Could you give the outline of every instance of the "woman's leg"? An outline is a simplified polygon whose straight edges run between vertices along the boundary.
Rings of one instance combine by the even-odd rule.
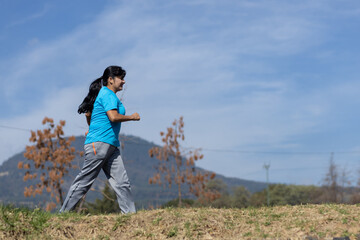
[[[85,158],[82,170],[77,176],[71,186],[68,193],[66,198],[59,212],[69,211],[74,209],[76,205],[80,200],[88,191],[98,175],[105,161],[103,160],[111,156],[112,152],[109,152],[111,145],[105,143],[99,142],[87,144],[84,146],[85,154]]]
[[[103,169],[107,177],[110,184],[114,190],[117,196],[118,203],[122,213],[132,213],[136,212],[135,206],[133,200],[130,184],[126,171],[124,167],[123,161],[121,157],[119,148],[115,148],[115,149],[111,156],[105,163],[103,166]]]

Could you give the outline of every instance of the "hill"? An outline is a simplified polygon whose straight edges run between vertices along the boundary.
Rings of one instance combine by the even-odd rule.
[[[122,145],[123,143],[122,155],[127,172],[131,182],[135,200],[138,208],[147,208],[150,206],[158,206],[170,200],[177,197],[175,186],[171,191],[160,186],[148,184],[148,180],[153,174],[157,160],[149,157],[148,150],[156,145],[138,137],[121,135]],[[30,181],[26,182],[23,181],[24,171],[17,168],[18,161],[27,161],[21,152],[8,159],[0,167],[0,202],[7,204],[12,203],[16,205],[24,205],[32,207],[39,206],[43,206],[49,199],[47,195],[39,196],[35,198],[25,198],[23,194],[24,187],[34,183]],[[251,181],[235,178],[228,178],[219,174],[215,177],[221,179],[226,183],[230,189],[235,186],[245,186],[249,191],[254,192],[260,191],[266,187],[265,183]],[[106,180],[105,174],[101,173],[93,186],[93,191],[89,191],[86,197],[86,201],[93,201],[97,198],[101,198],[101,190]],[[64,180],[63,188],[66,192],[69,188],[73,180],[79,171],[79,169],[73,169]],[[84,137],[80,136],[73,142],[73,146],[79,151],[83,150]],[[83,158],[77,158],[73,160],[78,166],[82,166]]]
[[[1,214],[0,219],[0,239],[7,239],[144,239],[276,239],[333,239],[342,237],[337,239],[360,239],[360,205],[326,204],[324,205],[307,205],[270,207],[239,209],[186,208],[171,208],[152,210],[143,210],[134,214],[124,215],[119,214],[99,215],[81,215],[72,213],[62,214],[52,214],[36,210],[33,211],[0,207]]]

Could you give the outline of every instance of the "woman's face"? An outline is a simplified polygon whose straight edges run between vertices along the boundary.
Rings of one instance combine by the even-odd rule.
[[[109,83],[111,86],[113,91],[114,90],[116,92],[123,90],[123,85],[125,84],[125,80],[120,78],[119,76],[115,76],[114,78],[110,77],[109,79]]]

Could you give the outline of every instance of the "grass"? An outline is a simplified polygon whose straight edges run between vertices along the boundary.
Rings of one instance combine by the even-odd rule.
[[[83,215],[75,213],[52,214],[37,209],[33,210],[4,206],[0,207],[0,239],[237,239],[241,238],[262,239],[304,238],[309,237],[320,239],[338,237],[347,237],[357,240],[360,236],[360,205],[322,204],[324,205],[309,205],[269,207],[241,209],[186,208],[172,208],[143,211],[133,214],[123,215],[119,214],[89,215]]]
[[[122,227],[126,225],[129,220],[131,215],[119,215],[121,216],[117,217],[116,221],[112,229],[114,231],[115,231],[119,228],[117,227]]]
[[[10,236],[27,236],[30,238],[39,234],[46,228],[49,226],[48,220],[51,218],[51,214],[40,210],[41,209],[30,210],[26,208],[15,208],[11,206],[0,206],[0,215],[1,219],[0,224],[0,238]]]
[[[167,235],[168,239],[169,238],[176,236],[178,232],[178,228],[179,227],[175,226],[171,228]]]

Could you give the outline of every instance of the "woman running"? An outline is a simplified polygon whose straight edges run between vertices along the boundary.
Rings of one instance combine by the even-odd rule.
[[[81,171],[77,176],[71,186],[64,202],[59,212],[61,212],[73,210],[82,197],[87,193],[102,168],[111,186],[115,191],[120,209],[122,213],[131,213],[136,212],[135,206],[133,200],[130,184],[120,153],[120,143],[118,138],[122,122],[129,121],[139,121],[140,117],[138,113],[134,113],[131,115],[125,115],[125,109],[123,105],[116,95],[117,92],[122,90],[125,80],[126,71],[118,66],[108,66],[105,70],[102,76],[91,83],[88,94],[78,108],[78,114],[85,113],[89,128],[84,145],[85,157],[84,163]]]

